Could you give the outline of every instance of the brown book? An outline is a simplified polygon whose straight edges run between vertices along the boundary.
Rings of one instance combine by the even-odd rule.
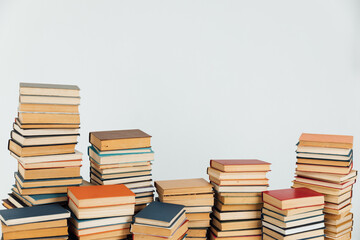
[[[23,157],[41,156],[48,155],[59,154],[74,153],[76,144],[66,144],[56,145],[34,146],[22,146],[14,141],[13,140],[9,140],[9,142],[8,149],[12,152],[18,156]]]
[[[171,237],[166,238],[166,239],[171,240],[177,240],[182,239],[182,238],[186,233],[188,230],[189,221],[185,221],[174,233]],[[134,234],[133,236],[133,240],[163,240],[164,238],[163,236],[159,236],[144,234]]]
[[[209,235],[209,240],[261,240],[263,239],[261,234],[259,235],[247,235],[241,236],[243,235],[237,236],[221,237],[217,237],[211,232]],[[237,231],[235,232],[239,232],[241,231]],[[232,230],[231,232],[233,232]],[[273,240],[272,238],[271,240]]]
[[[68,235],[68,230],[67,226],[65,227],[60,227],[48,228],[29,230],[24,230],[20,231],[3,233],[3,238],[6,239],[19,239],[38,238],[51,237]]]
[[[186,216],[189,221],[197,221],[208,220],[212,219],[210,217],[210,213],[186,213]]]
[[[351,170],[349,174],[345,175],[341,174],[325,173],[310,172],[300,171],[296,171],[296,175],[299,176],[315,179],[319,180],[323,180],[329,182],[338,183],[342,183],[347,181],[352,178],[357,176],[357,171],[355,170]]]
[[[213,192],[212,187],[212,185],[204,179],[200,178],[195,178],[197,179],[186,179],[174,180],[156,181],[155,184],[156,190],[158,191],[159,195],[175,195],[194,194],[207,193],[211,193]]]
[[[124,149],[143,148],[149,147],[151,146],[150,142],[151,136],[142,131],[138,129],[134,129],[130,130],[126,130],[106,131],[90,132],[89,136],[89,140],[91,144],[92,144],[101,151],[118,150]]]
[[[15,122],[20,128],[25,129],[76,129],[80,128],[80,125],[78,124],[52,124],[48,123],[42,124],[27,124],[21,123],[19,119],[17,118],[16,117]]]
[[[324,205],[311,206],[307,207],[296,208],[292,209],[282,210],[271,205],[265,202],[264,204],[263,202],[263,207],[279,214],[286,216],[291,216],[299,214],[306,212],[321,210],[325,209],[324,208]]]
[[[74,225],[70,224],[69,227],[69,232],[70,232],[79,237],[84,236],[105,232],[114,231],[118,230],[119,231],[123,231],[124,234],[130,234],[130,230],[129,232],[130,227],[130,223],[125,223],[121,224],[111,224],[111,225],[95,227],[82,229],[77,229]]]
[[[356,180],[356,178],[350,179],[346,182],[339,184],[341,183],[330,183],[325,181],[310,179],[312,178],[307,178],[296,176],[295,179],[296,182],[304,183],[327,187],[339,189],[344,189],[354,184]]]
[[[80,115],[78,114],[71,114],[51,113],[39,113],[23,112],[19,112],[18,115],[19,120],[24,124],[80,124]]]
[[[16,184],[15,184],[17,188],[19,193],[23,196],[31,195],[48,194],[66,193],[67,191],[67,186],[53,187],[49,187],[31,188],[21,188],[21,187],[17,181]]]
[[[325,217],[325,224],[328,225],[339,225],[353,219],[353,213],[349,212],[345,214],[345,216],[340,219],[330,219]],[[325,216],[328,215],[327,213]]]
[[[345,161],[327,160],[314,159],[302,158],[297,158],[297,163],[304,164],[322,165],[331,166],[338,166],[347,167],[351,165],[352,161]]]
[[[340,148],[349,149],[353,147],[353,136],[343,135],[337,135],[317,134],[313,134],[304,133],[299,137],[299,146],[323,147],[334,148]]]
[[[79,236],[70,238],[69,239],[88,240],[103,239],[110,240],[127,239],[127,237],[130,233],[130,229],[128,228],[126,229],[116,230],[104,232],[96,233],[83,236]]]
[[[207,228],[199,229],[195,229],[193,228],[188,230],[187,235],[188,236],[192,238],[205,238],[206,240],[207,232]]]
[[[321,209],[313,211],[309,211],[301,213],[294,215],[289,216],[283,215],[273,211],[263,208],[262,211],[263,214],[277,219],[283,222],[287,222],[292,221],[299,219],[304,219],[310,217],[318,216],[323,214],[323,209]]]
[[[311,184],[294,181],[293,182],[293,188],[308,188],[323,194],[338,195],[338,196],[343,194],[351,190],[353,186],[349,186],[343,189],[339,189],[327,187]]]
[[[219,196],[226,197],[256,197],[254,196],[262,197],[262,192],[221,192],[217,193]]]
[[[220,238],[221,237],[225,238],[223,239],[225,240],[231,237],[238,236],[239,236],[239,239],[241,240],[241,237],[246,236],[250,236],[261,235],[262,233],[261,228],[251,229],[239,230],[225,231],[221,231],[216,228],[217,227],[211,226],[210,231],[216,236]]]
[[[262,203],[262,197],[260,196],[247,196],[243,197],[229,196],[221,196],[220,194],[216,194],[216,199],[217,199],[224,204],[258,204]]]
[[[8,226],[3,223],[1,223],[3,233],[13,232],[22,231],[39,229],[50,228],[63,227],[67,227],[67,219],[60,219],[62,220],[57,220],[49,221],[39,222],[24,224],[9,226]]]
[[[218,219],[221,221],[232,220],[239,220],[244,219],[242,220],[256,219],[260,219],[261,217],[261,212],[260,210],[250,211],[235,211],[225,212],[214,209],[213,211],[213,215]]]
[[[21,164],[18,164],[18,168],[19,172],[23,178],[23,179],[27,180],[34,179],[44,179],[59,178],[63,178],[80,177],[80,167],[68,167],[62,168],[42,169],[37,169],[25,170]]]
[[[214,203],[214,199],[213,197],[209,198],[197,198],[177,200],[163,200],[165,199],[161,196],[163,195],[159,195],[159,199],[163,202],[167,203],[176,204],[187,206],[212,206]],[[187,196],[189,196],[188,194]]]
[[[214,178],[221,180],[234,180],[234,179],[238,180],[257,179],[265,179],[266,177],[266,173],[268,173],[264,171],[262,172],[223,172],[218,170],[211,167],[210,166],[207,170],[208,175]]]

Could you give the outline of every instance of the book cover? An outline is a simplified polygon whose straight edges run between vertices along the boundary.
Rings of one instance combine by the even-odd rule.
[[[173,221],[175,219],[183,212],[185,207],[182,205],[166,203],[155,201],[156,202],[152,202],[146,207],[137,214],[135,216],[135,222],[137,218],[139,218],[158,221],[169,223]]]

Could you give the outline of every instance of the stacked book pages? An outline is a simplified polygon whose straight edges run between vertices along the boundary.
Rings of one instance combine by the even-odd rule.
[[[88,150],[91,168],[91,182],[95,184],[102,185],[124,184],[136,194],[136,204],[135,213],[144,208],[147,204],[153,201],[153,193],[152,176],[151,172],[152,166],[151,162],[154,160],[154,153],[151,148],[151,136],[138,129],[132,130],[102,131],[95,132],[91,132],[89,137],[91,145]]]
[[[185,209],[183,205],[172,204],[164,203],[156,201],[151,203],[137,214],[136,214],[134,218],[134,222],[131,227],[131,231],[133,234],[133,240],[180,240],[185,239],[188,228],[188,221],[185,214]]]
[[[15,174],[15,184],[12,189],[12,192],[2,205],[8,208],[16,208],[67,201],[66,193],[68,186],[74,186],[79,185],[83,182],[80,174],[80,170],[82,158],[82,154],[74,149],[78,141],[80,120],[79,115],[79,106],[80,100],[78,87],[71,85],[60,85],[20,83],[20,99],[18,117],[14,123],[8,147],[11,155],[18,161],[18,170]]]
[[[67,220],[70,216],[70,212],[58,204],[51,204],[45,205],[24,208],[20,208],[0,210],[0,218],[2,226],[2,240],[19,239],[50,239],[63,240],[68,239],[68,231]]]
[[[69,201],[68,206],[72,212],[72,216],[69,220],[69,231],[73,239],[89,240],[92,239],[127,239],[130,233],[130,225],[134,214],[135,202],[135,194],[124,185],[119,185],[99,186],[90,186],[70,187],[68,190]]]
[[[261,213],[262,203],[261,192],[267,190],[268,186],[268,180],[266,177],[267,172],[270,171],[270,163],[254,159],[234,159],[230,160],[211,160],[208,170],[209,179],[214,187],[216,200],[212,216],[210,239],[225,240],[230,239],[253,240],[261,240]]]
[[[310,189],[304,188],[295,188],[291,189],[286,189],[267,191],[263,192],[264,207],[262,211],[263,215],[263,240],[293,240],[297,239],[318,240],[324,240],[324,216],[323,212],[324,204],[324,195]]]
[[[325,233],[327,239],[350,239],[353,223],[353,215],[350,211],[352,207],[352,189],[357,177],[357,171],[353,169],[353,136],[336,135],[314,134],[307,134],[303,133],[300,138],[297,147],[297,164],[295,180],[293,182],[293,188],[306,187],[312,189],[325,195],[325,206],[324,210],[325,216]]]
[[[186,216],[189,221],[188,227],[189,229],[186,239],[191,240],[205,240],[207,235],[207,230],[210,225],[210,215],[214,202],[212,185],[202,178],[196,179],[183,179],[179,180],[157,181],[154,183],[161,202],[184,205],[186,212]]]

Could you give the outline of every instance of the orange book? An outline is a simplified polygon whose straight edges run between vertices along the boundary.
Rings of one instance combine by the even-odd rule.
[[[100,185],[88,186],[68,187],[68,196],[75,204],[79,208],[99,207],[106,206],[110,206],[126,204],[135,204],[135,194],[123,184],[118,185]]]
[[[299,142],[299,146],[306,146],[319,147],[338,148],[349,149],[353,147],[353,136],[345,135],[335,135],[319,134],[315,134],[303,133],[300,137]]]

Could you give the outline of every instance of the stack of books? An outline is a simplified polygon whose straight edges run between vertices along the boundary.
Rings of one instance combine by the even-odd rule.
[[[0,210],[0,216],[2,227],[2,240],[19,239],[68,239],[68,231],[67,220],[70,216],[70,212],[58,204],[50,204],[48,205],[38,206],[23,208]]]
[[[124,185],[118,185],[100,186],[90,186],[70,187],[68,190],[69,201],[68,206],[72,212],[72,216],[69,221],[69,231],[73,239],[89,240],[92,239],[127,239],[130,233],[130,225],[134,214],[135,202],[135,194]]]
[[[154,189],[152,184],[151,163],[154,159],[154,153],[151,148],[151,136],[138,129],[131,130],[103,131],[91,132],[89,138],[91,145],[88,149],[89,158],[91,167],[91,182],[95,184],[104,185],[123,184],[133,191],[136,195],[136,202],[135,213],[144,208],[147,204],[153,201],[153,195]]]
[[[304,239],[313,240],[324,240],[324,216],[323,212],[324,206],[324,195],[310,189],[304,188],[296,188],[294,189],[286,189],[267,191],[263,192],[264,209],[262,210],[263,214],[263,239],[266,240]]]
[[[14,123],[8,147],[11,155],[18,161],[18,172],[14,173],[16,182],[8,199],[4,201],[4,206],[12,208],[68,201],[67,200],[66,194],[68,186],[75,186],[81,184],[82,180],[80,173],[82,154],[74,149],[78,141],[80,120],[79,115],[79,106],[80,100],[78,87],[71,85],[63,85],[20,83],[20,99],[18,117]]]
[[[199,178],[197,179],[185,179],[179,180],[157,181],[156,180],[155,185],[160,201],[166,203],[185,205],[186,216],[189,221],[188,227],[189,229],[186,239],[193,240],[205,240],[207,235],[207,230],[210,225],[210,215],[214,202],[212,185],[208,183],[205,179]]]
[[[133,234],[133,240],[180,240],[185,239],[188,228],[188,220],[186,219],[185,210],[183,205],[172,204],[164,203],[156,201],[151,203],[146,207],[134,216],[134,222],[131,227],[131,231]]]
[[[297,147],[297,161],[296,176],[293,182],[293,188],[306,187],[312,189],[325,195],[325,209],[324,207],[326,229],[325,230],[326,237],[329,239],[346,239],[350,238],[353,224],[353,215],[350,211],[352,207],[351,203],[352,197],[352,189],[357,177],[357,171],[353,169],[353,136],[338,135],[310,134],[303,133],[300,138]]]
[[[244,240],[249,239],[254,240],[261,239],[261,211],[262,205],[261,192],[267,190],[268,186],[268,180],[266,177],[267,172],[270,171],[270,163],[254,159],[232,159],[230,160],[211,160],[208,170],[209,179],[215,190],[215,197],[216,201],[212,216],[210,239],[224,240],[229,239],[240,239]]]

